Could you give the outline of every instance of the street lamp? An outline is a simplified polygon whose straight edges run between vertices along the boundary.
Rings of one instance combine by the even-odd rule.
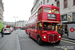
[[[16,25],[16,19],[19,17],[15,16],[14,15],[15,21],[15,27]]]

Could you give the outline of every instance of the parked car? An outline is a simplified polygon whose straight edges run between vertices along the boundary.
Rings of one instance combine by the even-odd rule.
[[[4,28],[4,34],[9,33],[10,35],[11,31],[10,28]]]

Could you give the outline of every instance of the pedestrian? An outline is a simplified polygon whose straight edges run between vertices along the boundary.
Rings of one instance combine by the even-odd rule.
[[[63,28],[62,27],[60,28],[61,34],[61,38],[63,34]]]
[[[4,28],[2,28],[1,32],[2,38],[4,34]]]

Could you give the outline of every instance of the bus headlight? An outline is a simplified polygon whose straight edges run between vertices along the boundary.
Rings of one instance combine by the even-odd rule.
[[[46,39],[46,36],[42,37],[45,39]]]
[[[58,37],[61,38],[61,36]]]

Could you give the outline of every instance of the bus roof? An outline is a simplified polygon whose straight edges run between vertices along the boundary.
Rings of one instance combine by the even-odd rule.
[[[42,7],[48,7],[60,9],[58,7],[51,5],[42,5],[39,9]]]

